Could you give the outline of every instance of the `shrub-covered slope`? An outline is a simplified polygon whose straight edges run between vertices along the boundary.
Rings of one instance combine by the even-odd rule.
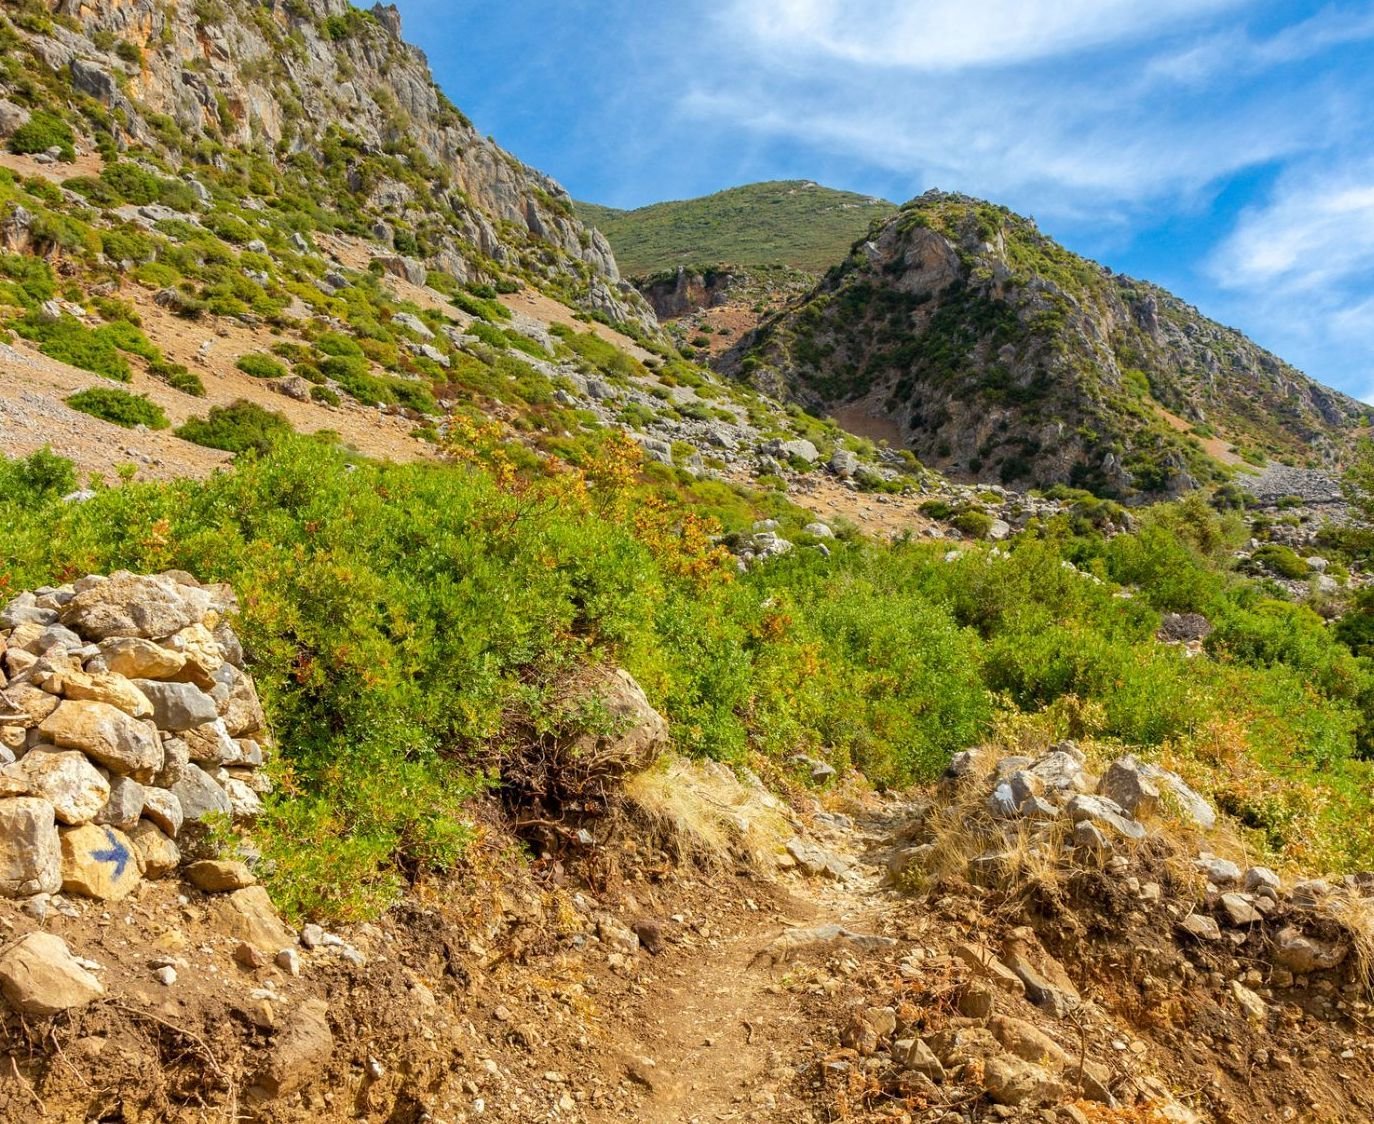
[[[354,8],[343,0],[307,4],[245,0],[193,0],[169,4],[24,0],[4,5],[0,116],[14,152],[41,152],[93,143],[109,158],[126,149],[141,150],[179,170],[187,165],[242,169],[261,184],[269,176],[285,181],[276,206],[297,232],[333,228],[361,234],[465,282],[500,268],[520,270],[569,292],[603,315],[653,330],[652,315],[620,281],[614,257],[603,237],[580,224],[564,189],[481,136],[435,85],[422,52],[402,41],[395,7]],[[183,185],[181,198],[148,200],[186,211],[202,189]]]
[[[577,202],[580,218],[606,236],[626,274],[640,277],[677,270],[681,266],[727,264],[746,267],[783,265],[815,273],[828,269],[874,221],[889,218],[894,205],[872,197],[832,189],[807,181],[774,181],[733,188],[696,199],[659,203],[628,211]]]
[[[1066,482],[1116,496],[1175,494],[1224,475],[1220,461],[1273,457],[1320,464],[1333,463],[1367,412],[1358,402],[1313,382],[1298,371],[1159,288],[1112,272],[1065,250],[1009,210],[970,198],[931,192],[909,203],[869,239],[860,241],[806,300],[767,323],[736,360],[757,385],[820,407],[860,401],[895,421],[921,459],[956,472],[1022,485]]]

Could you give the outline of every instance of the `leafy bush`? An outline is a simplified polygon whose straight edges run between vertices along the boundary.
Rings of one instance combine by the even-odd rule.
[[[237,369],[255,378],[268,379],[285,377],[288,372],[286,368],[276,359],[269,355],[262,353],[248,353],[243,355],[237,360],[235,365]]]
[[[1290,580],[1302,580],[1310,576],[1310,571],[1305,561],[1290,548],[1281,544],[1270,543],[1260,546],[1253,554],[1251,560],[1256,566]]]
[[[25,124],[13,133],[9,141],[10,151],[19,154],[32,154],[45,152],[50,148],[56,147],[61,149],[63,158],[69,162],[75,160],[74,135],[70,127],[59,117],[45,111],[35,111]]]
[[[994,521],[992,516],[984,512],[976,510],[967,510],[954,515],[950,521],[952,526],[962,533],[972,538],[979,539],[986,538],[992,527]]]
[[[294,432],[289,422],[283,415],[242,399],[228,406],[213,406],[207,417],[190,419],[175,431],[177,436],[200,445],[236,453],[251,451],[262,454],[270,451],[276,443]]]
[[[40,351],[49,357],[115,380],[126,382],[132,377],[130,367],[107,328],[91,330],[71,316],[63,315],[59,320],[49,322],[32,315],[11,325],[19,334],[38,343]]]
[[[112,387],[94,387],[75,393],[64,400],[72,408],[126,428],[141,426],[157,430],[168,428],[170,423],[161,407],[151,401],[144,395],[137,395]]]

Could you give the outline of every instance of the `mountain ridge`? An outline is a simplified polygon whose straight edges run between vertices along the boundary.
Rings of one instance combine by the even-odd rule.
[[[763,389],[820,409],[859,404],[896,424],[909,447],[932,465],[971,476],[992,469],[1004,483],[1040,485],[1066,483],[1121,497],[1175,494],[1228,476],[1225,464],[1276,457],[1325,467],[1337,462],[1368,409],[1342,393],[1322,386],[1234,330],[1224,327],[1158,286],[1126,277],[1068,251],[1005,207],[957,194],[929,192],[905,206],[870,238],[859,240],[806,298],[774,316],[732,350],[723,365]]]

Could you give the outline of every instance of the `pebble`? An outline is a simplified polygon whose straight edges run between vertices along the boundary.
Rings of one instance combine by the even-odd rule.
[[[172,986],[177,980],[177,973],[175,968],[170,965],[166,965],[157,969],[154,973],[155,978],[165,986]]]

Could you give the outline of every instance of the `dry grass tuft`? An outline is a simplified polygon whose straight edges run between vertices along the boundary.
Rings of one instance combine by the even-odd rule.
[[[729,768],[715,761],[695,761],[669,756],[642,772],[627,777],[623,785],[623,798],[629,812],[642,822],[658,846],[684,860],[715,868],[740,860],[757,867],[773,866],[788,840],[795,834],[784,805],[759,785],[742,782]]]

